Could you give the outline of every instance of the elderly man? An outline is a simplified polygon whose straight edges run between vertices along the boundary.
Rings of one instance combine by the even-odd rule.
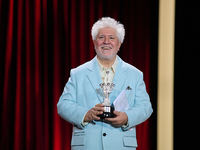
[[[94,44],[96,55],[92,60],[76,68],[71,70],[70,77],[66,85],[57,105],[59,115],[64,119],[73,125],[73,130],[71,144],[72,150],[135,150],[137,146],[136,135],[136,126],[149,118],[153,111],[151,105],[148,94],[147,94],[142,72],[137,69],[133,66],[123,61],[117,54],[124,39],[125,33],[124,26],[112,18],[106,17],[99,20],[93,25],[91,33]],[[101,90],[100,83],[112,83],[116,85],[109,95],[111,105],[123,90],[125,91],[129,106],[128,110],[122,111],[114,111],[115,118],[109,118],[101,119],[100,116],[104,111],[104,106],[102,103],[103,99],[100,90]]]

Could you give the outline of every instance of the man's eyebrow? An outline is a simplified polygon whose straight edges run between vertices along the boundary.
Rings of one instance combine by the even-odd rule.
[[[103,34],[102,34],[99,34],[99,36],[107,36]],[[116,36],[114,35],[107,35],[109,36]]]

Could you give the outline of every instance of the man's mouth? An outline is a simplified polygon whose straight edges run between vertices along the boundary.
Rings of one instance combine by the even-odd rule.
[[[100,47],[104,50],[109,50],[113,48],[110,46],[102,46]]]

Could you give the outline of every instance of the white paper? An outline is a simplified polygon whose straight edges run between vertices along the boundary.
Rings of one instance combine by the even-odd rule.
[[[115,111],[124,111],[128,109],[129,107],[128,101],[126,95],[125,90],[123,90],[115,100],[113,103],[114,107],[115,107]]]

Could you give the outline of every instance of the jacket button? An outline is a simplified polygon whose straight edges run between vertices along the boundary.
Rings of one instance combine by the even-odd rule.
[[[103,133],[103,136],[106,136],[106,133]]]

